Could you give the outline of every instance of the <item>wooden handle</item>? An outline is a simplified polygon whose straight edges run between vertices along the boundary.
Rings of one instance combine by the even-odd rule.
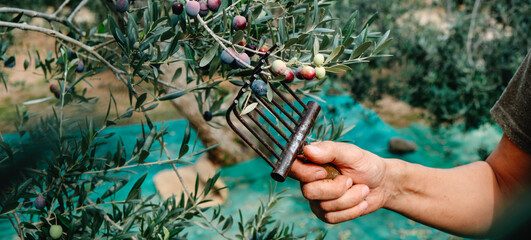
[[[325,169],[327,173],[327,179],[333,179],[337,176],[342,175],[340,171],[338,170],[336,166],[330,163],[326,163],[328,164],[319,165],[324,168],[326,168]],[[309,160],[303,155],[299,155],[298,157],[302,162],[309,163],[314,163]]]
[[[342,175],[340,171],[332,164],[328,163],[320,166],[324,167],[327,172],[327,179],[333,179],[337,176]]]

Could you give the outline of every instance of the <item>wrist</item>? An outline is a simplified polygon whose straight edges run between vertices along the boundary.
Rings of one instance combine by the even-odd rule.
[[[384,194],[384,203],[383,207],[389,209],[393,209],[397,202],[402,198],[405,193],[403,189],[404,182],[408,179],[406,169],[407,171],[406,165],[407,163],[402,161],[398,159],[384,159],[385,167],[385,171],[383,184]]]

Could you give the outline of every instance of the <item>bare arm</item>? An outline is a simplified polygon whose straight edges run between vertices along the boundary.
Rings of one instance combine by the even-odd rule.
[[[468,236],[476,236],[488,233],[494,220],[505,207],[508,197],[525,183],[529,177],[531,166],[531,156],[514,145],[507,137],[503,136],[498,146],[485,162],[477,162],[450,169],[441,169],[431,168],[394,159],[384,159],[349,144],[326,142],[316,144],[309,148],[305,148],[305,154],[313,161],[319,163],[331,162],[337,165],[344,175],[333,180],[323,180],[318,173],[322,170],[315,165],[296,162],[292,169],[293,176],[306,183],[301,184],[303,195],[310,200],[311,207],[315,214],[324,221],[331,223],[343,222],[374,211],[382,207],[395,211],[415,220],[439,229],[456,234]],[[370,189],[369,193],[364,194],[363,190],[366,186]]]

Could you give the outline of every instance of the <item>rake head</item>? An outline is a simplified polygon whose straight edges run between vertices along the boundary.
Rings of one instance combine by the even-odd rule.
[[[318,103],[311,101],[305,104],[285,82],[270,82],[268,76],[263,71],[266,67],[267,59],[271,53],[277,46],[275,45],[264,55],[259,60],[250,79],[246,81],[231,104],[226,113],[227,122],[237,135],[274,169],[270,176],[275,180],[281,182],[285,181],[291,167],[297,156],[302,154],[302,147],[307,143],[306,138],[321,108]],[[250,88],[254,82],[260,79],[267,83],[268,94],[261,96],[253,92]],[[232,120],[232,116],[243,125],[243,129],[235,126]],[[254,144],[249,135],[253,136],[263,146],[261,147]],[[276,161],[272,162],[263,150],[267,151]]]

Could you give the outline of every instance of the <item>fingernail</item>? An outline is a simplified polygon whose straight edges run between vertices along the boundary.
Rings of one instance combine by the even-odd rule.
[[[353,182],[351,178],[348,178],[346,183],[346,187],[349,188],[351,187]]]
[[[319,171],[315,173],[315,177],[317,181],[318,180],[323,179],[327,177],[327,172],[324,170],[319,170]]]
[[[363,213],[368,207],[368,203],[365,201],[363,201],[363,202],[359,204],[360,209]]]
[[[365,199],[368,195],[370,191],[370,190],[368,186],[364,186],[361,190],[362,194],[362,198],[363,198]]]

